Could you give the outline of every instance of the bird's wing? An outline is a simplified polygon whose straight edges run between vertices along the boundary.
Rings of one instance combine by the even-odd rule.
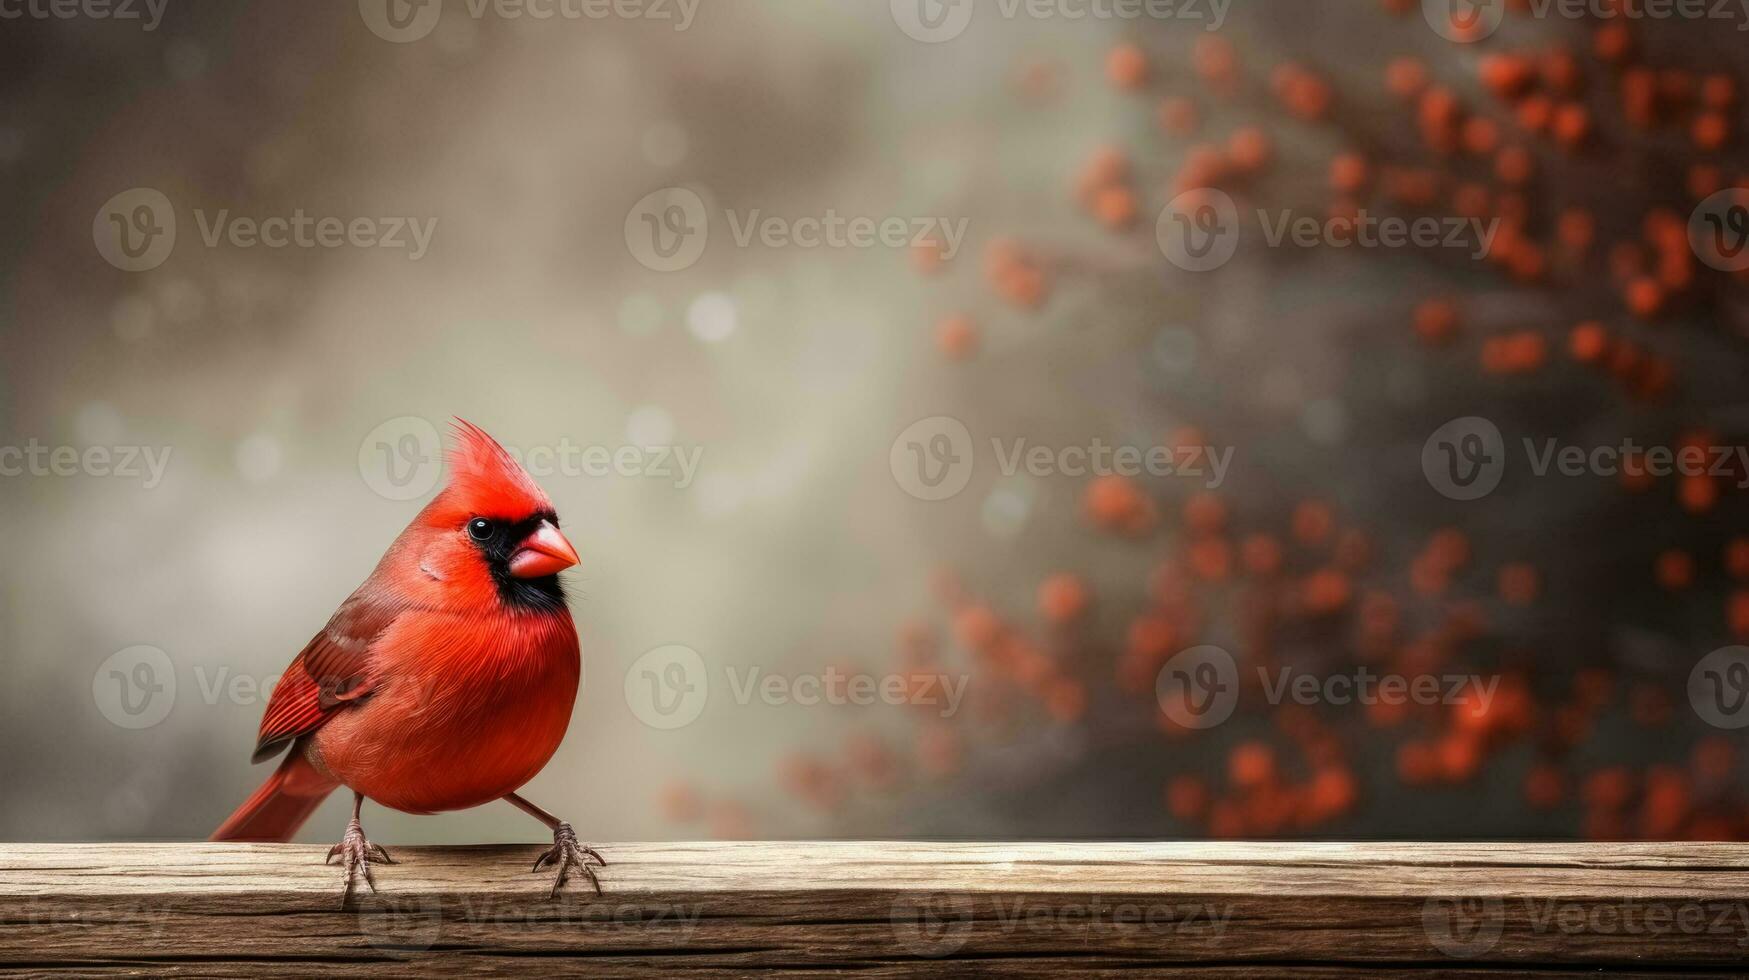
[[[342,605],[331,620],[296,657],[272,692],[261,726],[253,759],[257,763],[278,753],[285,744],[321,726],[334,712],[368,694],[371,687],[372,646],[402,612],[404,608],[356,593]]]

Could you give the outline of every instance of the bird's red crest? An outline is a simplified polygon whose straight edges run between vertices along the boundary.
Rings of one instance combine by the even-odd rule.
[[[475,515],[520,520],[553,510],[550,500],[524,468],[491,436],[473,424],[458,418],[453,421],[454,445],[449,454],[450,480],[440,497],[459,521]]]

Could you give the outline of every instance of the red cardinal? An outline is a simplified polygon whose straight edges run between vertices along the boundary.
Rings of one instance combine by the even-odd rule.
[[[370,862],[394,863],[362,831],[358,815],[364,798],[418,815],[467,808],[502,798],[551,827],[554,844],[534,866],[555,865],[554,897],[576,867],[601,891],[589,859],[606,864],[593,849],[581,844],[570,826],[515,793],[545,766],[561,742],[571,716],[580,676],[579,644],[557,573],[578,563],[576,551],[561,533],[552,503],[521,466],[483,430],[458,419],[450,482],[396,539],[376,568],[294,660],[274,690],[261,726],[253,761],[260,762],[291,747],[279,769],[212,835],[213,840],[287,841],[328,794],[342,784],[354,792],[353,815],[341,842],[327,856],[345,861],[344,907],[361,875],[374,891]]]

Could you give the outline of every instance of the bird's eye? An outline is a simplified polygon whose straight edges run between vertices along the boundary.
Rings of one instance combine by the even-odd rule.
[[[468,523],[467,528],[470,537],[476,541],[484,542],[492,536],[494,528],[491,522],[483,518],[475,518]]]

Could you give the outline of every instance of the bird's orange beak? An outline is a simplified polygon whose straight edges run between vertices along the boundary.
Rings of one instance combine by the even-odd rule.
[[[536,578],[551,575],[578,564],[580,559],[572,545],[551,522],[543,520],[534,531],[518,545],[509,562],[510,575],[519,578]]]

